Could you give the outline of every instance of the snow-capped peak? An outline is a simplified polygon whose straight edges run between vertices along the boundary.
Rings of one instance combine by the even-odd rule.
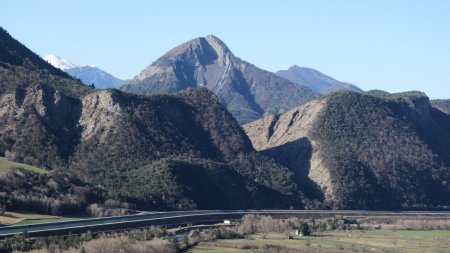
[[[45,56],[44,55],[43,59],[55,67],[60,69],[63,70],[73,68],[78,66],[66,59],[64,59],[54,54],[49,54]]]

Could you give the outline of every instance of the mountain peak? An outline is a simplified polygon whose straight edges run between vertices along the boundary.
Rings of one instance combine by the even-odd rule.
[[[215,57],[222,58],[227,54],[231,52],[223,41],[222,41],[217,37],[211,34],[204,37],[199,37],[186,42],[174,48],[166,53],[162,58],[177,58],[183,55],[188,54],[189,58],[193,57],[198,57],[203,58],[206,56],[207,58],[211,57]]]
[[[220,40],[218,37],[212,34],[209,34],[204,37],[207,39],[211,39]]]
[[[205,87],[214,92],[219,99],[236,118],[239,123],[245,123],[258,118],[267,113],[280,113],[316,96],[314,92],[308,88],[279,77],[272,73],[259,68],[233,55],[225,43],[213,35],[193,39],[174,48],[158,59],[142,71],[129,83],[120,88],[125,91],[140,94],[173,93],[192,87]]]
[[[210,34],[205,37],[204,37],[211,47],[212,46],[215,50],[217,52],[221,52],[225,53],[230,51],[225,43],[217,37],[211,34]]]
[[[295,64],[289,68],[288,71],[295,71],[304,72],[315,73],[319,75],[325,75],[319,71],[315,69],[306,67],[300,66],[296,64]]]
[[[297,65],[293,65],[287,70],[281,70],[276,73],[279,76],[287,79],[297,84],[304,85],[308,87],[314,91],[320,94],[326,94],[335,92],[341,90],[351,90],[357,92],[363,92],[360,88],[354,85],[349,83],[341,82],[314,69],[306,67],[301,67]]]
[[[78,66],[66,59],[62,58],[55,54],[48,54],[43,57],[43,59],[55,67],[58,68],[62,70],[64,70],[76,67]]]

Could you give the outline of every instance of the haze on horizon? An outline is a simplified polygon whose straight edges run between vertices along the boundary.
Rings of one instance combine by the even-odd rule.
[[[450,19],[450,2],[436,0],[426,1],[374,1],[370,3],[358,1],[244,1],[229,1],[212,4],[208,1],[166,1],[158,3],[144,2],[125,3],[102,1],[92,2],[83,0],[69,3],[51,0],[39,1],[9,1],[2,4],[3,13],[0,17],[0,24],[13,36],[40,55],[54,53],[77,64],[94,64],[120,78],[129,79],[170,49],[188,40],[209,34],[214,34],[226,43],[235,55],[260,67],[273,72],[288,68],[295,64],[316,69],[341,81],[353,83],[365,90],[380,89],[392,92],[415,90],[425,91],[431,98],[450,98]]]

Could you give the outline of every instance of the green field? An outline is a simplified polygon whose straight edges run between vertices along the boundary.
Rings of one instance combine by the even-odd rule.
[[[72,217],[56,217],[52,218],[36,219],[30,219],[24,220],[14,224],[15,225],[22,225],[37,224],[53,222],[57,222],[70,221],[80,220],[82,218]]]
[[[229,248],[221,248],[217,247],[215,248],[209,247],[205,247],[199,246],[186,252],[191,253],[205,253],[209,252],[218,253],[252,253],[252,250],[237,249]]]
[[[57,216],[38,214],[25,211],[17,212],[12,212],[8,211],[1,215],[0,218],[0,224],[7,225],[15,224],[14,225],[25,223],[24,224],[28,221],[50,220],[54,220],[58,218]]]
[[[275,234],[267,235],[264,239],[262,235],[256,235],[249,239],[217,240],[218,241],[207,243],[203,243],[187,252],[191,253],[214,252],[212,253],[240,252],[245,253],[252,252],[249,248],[259,249],[262,245],[276,245],[294,249],[303,250],[302,252],[383,252],[448,252],[450,253],[450,231],[439,230],[425,231],[420,231],[400,230],[396,231],[384,230],[375,230],[371,231],[356,231],[327,233],[310,237],[287,239],[280,235]]]
[[[3,214],[5,215],[0,216],[0,224],[7,225],[21,225],[36,224],[52,222],[69,221],[79,220],[83,217],[67,217],[55,216],[51,215],[39,214],[25,211],[13,212],[8,211]]]
[[[46,249],[42,249],[38,250],[33,250],[26,252],[29,253],[51,253]],[[13,251],[13,253],[23,253],[20,251]]]
[[[2,157],[0,157],[0,174],[2,174],[6,173],[12,169],[13,168],[21,168],[25,169],[39,173],[45,173],[46,171],[42,169],[38,168],[34,166],[27,165],[25,164],[8,161],[6,158]]]

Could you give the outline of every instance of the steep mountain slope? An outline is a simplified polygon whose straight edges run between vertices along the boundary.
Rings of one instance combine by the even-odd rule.
[[[347,83],[338,81],[316,70],[295,65],[286,70],[281,70],[275,73],[279,76],[287,79],[295,83],[307,86],[314,91],[320,94],[327,94],[338,91],[345,90],[349,90],[357,92],[363,92],[360,88],[352,84]]]
[[[319,199],[336,208],[370,208],[385,209],[408,208],[430,208],[450,205],[450,187],[448,183],[450,179],[450,117],[431,107],[428,98],[422,93],[415,92],[399,94],[389,94],[378,90],[364,94],[346,92],[336,93],[300,106],[280,115],[271,115],[244,126],[256,149],[261,150],[292,170],[303,184],[304,190],[310,197]]]
[[[282,112],[310,99],[315,97],[315,93],[306,87],[297,85],[257,67],[236,57],[222,41],[211,35],[195,39],[187,42],[171,50],[138,74],[130,84],[122,86],[120,90],[140,94],[170,93],[179,91],[189,87],[205,87],[214,92],[226,107],[241,124],[258,118],[265,114]]]
[[[115,91],[106,91],[86,96],[83,100],[83,110],[78,124],[85,130],[81,134],[81,140],[71,160],[71,166],[79,169],[103,184],[122,200],[132,202],[143,208],[160,209],[219,208],[287,206],[295,196],[297,190],[289,171],[269,159],[254,152],[248,139],[235,120],[220,104],[212,93],[205,89],[186,91],[177,95],[156,95],[149,97],[139,97]],[[215,193],[214,201],[203,195],[207,193]]]
[[[47,84],[52,87],[57,88],[63,93],[78,96],[88,93],[90,89],[73,79],[66,73],[54,67],[50,64],[44,61],[37,55],[9,35],[7,31],[0,27],[0,94],[13,91],[16,92],[16,96],[20,100],[23,94],[25,88],[35,85],[42,84]]]
[[[450,114],[450,99],[438,99],[434,100],[431,100],[431,104],[433,107],[438,109],[445,113]]]
[[[77,114],[75,110],[77,99],[91,92],[89,88],[73,79],[67,74],[49,64],[10,36],[5,30],[1,29],[0,34],[0,92],[0,149],[0,156],[5,156],[12,160],[42,167],[57,167],[62,165],[67,157],[73,141],[71,134],[70,126]]]
[[[4,29],[0,27],[0,156],[5,156],[10,160],[21,162],[45,168],[58,167],[65,163],[65,158],[70,149],[74,145],[66,126],[70,125],[72,114],[77,112],[73,108],[77,103],[77,99],[91,92],[89,88],[78,82],[62,71],[53,67],[9,35]],[[15,208],[58,214],[65,212],[70,213],[83,211],[90,203],[102,200],[102,191],[70,174],[63,172],[37,173],[37,169],[28,170],[16,169],[21,167],[32,168],[16,163],[2,162],[11,165],[17,168],[10,168],[0,175],[0,207]]]
[[[18,41],[11,37],[7,31],[0,27],[0,63],[2,67],[10,69],[23,67],[28,69],[37,70],[55,75],[65,77],[69,76],[59,69],[54,68],[48,63],[44,61],[37,55],[32,52]]]
[[[233,117],[219,102],[217,97],[206,89],[190,89],[175,95],[155,95],[150,97],[127,94],[117,90],[93,90],[79,83],[39,58],[32,65],[14,66],[8,62],[27,62],[26,58],[36,56],[24,47],[21,53],[11,52],[12,56],[27,57],[23,59],[9,58],[7,63],[0,58],[0,126],[0,155],[10,160],[32,165],[52,171],[63,172],[68,181],[64,191],[58,192],[59,183],[46,189],[44,176],[23,174],[24,172],[9,172],[3,177],[5,184],[0,189],[0,203],[12,208],[16,202],[22,206],[33,206],[47,212],[46,206],[51,199],[62,202],[60,198],[67,196],[67,203],[50,212],[59,213],[76,206],[76,210],[82,209],[94,199],[103,201],[109,198],[128,202],[142,209],[156,210],[204,208],[286,208],[290,206],[301,207],[300,194],[291,172],[269,158],[255,152],[248,138]],[[91,191],[91,184],[104,189],[106,193],[93,194],[94,198],[84,196]],[[10,194],[22,186],[26,187],[17,195]],[[32,190],[39,190],[39,194],[33,198]],[[74,180],[73,188],[68,184]],[[40,69],[41,65],[49,69]]]
[[[78,79],[82,81],[85,85],[90,85],[94,84],[95,88],[101,89],[112,88],[118,88],[122,85],[126,83],[127,81],[119,79],[95,66],[83,65],[85,66],[79,66],[69,61],[58,56],[53,54],[50,54],[43,57],[43,59],[55,67],[60,69],[64,71],[73,77]]]

